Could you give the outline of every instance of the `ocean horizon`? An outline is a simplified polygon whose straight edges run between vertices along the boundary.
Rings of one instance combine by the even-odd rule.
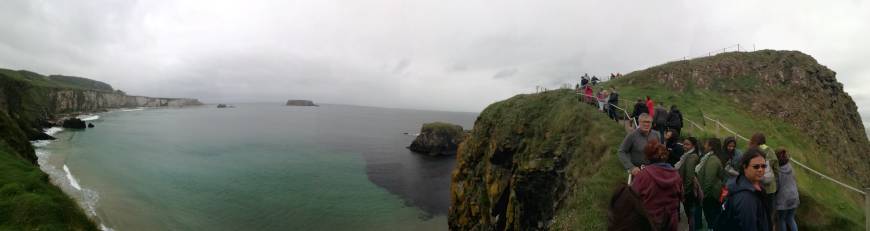
[[[177,108],[125,109],[79,117],[97,126],[86,130],[48,129],[58,140],[34,142],[40,166],[61,189],[79,202],[104,230],[419,230],[447,230],[450,175],[455,163],[454,156],[434,157],[413,153],[406,149],[423,123],[438,121],[453,123],[470,130],[478,113],[433,111],[330,104],[323,104],[319,107],[290,107],[274,103],[237,103],[235,108],[219,109],[212,106]]]

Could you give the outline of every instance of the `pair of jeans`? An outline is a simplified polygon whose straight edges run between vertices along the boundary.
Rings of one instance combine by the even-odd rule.
[[[798,230],[797,225],[795,219],[795,210],[797,209],[790,209],[786,210],[778,210],[777,212],[778,224],[778,230],[796,231]]]

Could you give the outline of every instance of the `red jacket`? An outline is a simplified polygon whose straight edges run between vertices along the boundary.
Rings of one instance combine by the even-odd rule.
[[[654,104],[653,100],[650,99],[646,102],[650,117],[653,117],[655,112],[654,109]]]
[[[683,190],[682,180],[678,172],[667,163],[660,163],[658,164],[648,165],[641,170],[636,176],[632,183],[631,187],[639,196],[643,202],[644,207],[649,215],[653,223],[658,227],[663,227],[667,226],[669,230],[676,231],[679,225],[678,224],[680,218],[679,213],[679,204],[682,200]]]

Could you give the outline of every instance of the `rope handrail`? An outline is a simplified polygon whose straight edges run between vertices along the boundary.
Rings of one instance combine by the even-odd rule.
[[[805,165],[799,161],[794,159],[790,160],[795,163],[799,166],[821,177],[830,181],[838,184],[846,188],[856,192],[862,195],[867,195],[866,192],[844,183],[811,168]],[[724,125],[720,120],[714,119],[702,114],[702,117],[715,123],[720,127],[733,134],[737,137],[747,142],[750,140],[743,136]],[[637,122],[633,118],[629,117],[627,111],[621,108],[616,105],[608,103],[611,106],[623,112],[627,119],[631,120],[637,128],[638,125]],[[706,132],[707,130],[699,125],[695,122],[686,118],[683,119],[687,121],[697,128]],[[598,100],[596,96],[578,92],[577,94],[580,95],[593,98],[597,101]],[[632,179],[631,174],[628,174],[628,184],[630,184]]]
[[[636,120],[628,115],[627,111],[614,104],[609,103],[607,104],[613,107],[614,107],[623,112],[626,117],[627,120],[631,121],[634,126],[635,127],[639,126],[638,125]],[[597,102],[597,97],[593,95],[589,95],[584,93],[577,92],[576,94],[589,97],[595,98]]]
[[[846,188],[856,192],[863,195],[867,195],[866,192],[844,183],[824,174],[809,167],[797,160],[792,158],[791,161],[795,163],[799,166],[823,178],[838,184]],[[718,120],[710,118],[705,115],[701,115],[706,119],[712,121],[716,123],[721,127],[730,132],[734,134],[739,138],[749,143],[749,139],[745,138],[727,127]],[[706,131],[706,129],[698,127],[702,130]]]

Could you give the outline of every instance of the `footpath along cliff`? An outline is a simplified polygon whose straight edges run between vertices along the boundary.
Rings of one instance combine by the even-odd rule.
[[[460,145],[451,185],[451,204],[448,217],[449,227],[454,230],[604,230],[608,204],[613,188],[627,177],[616,157],[616,148],[625,135],[625,129],[591,106],[579,103],[571,90],[557,90],[536,94],[524,94],[490,105],[479,116],[468,138]],[[735,52],[691,60],[673,62],[630,73],[620,79],[607,83],[604,87],[615,87],[624,101],[621,106],[630,106],[637,98],[650,96],[663,106],[678,105],[686,118],[702,123],[704,117],[715,118],[743,136],[758,132],[766,133],[770,146],[788,148],[794,159],[837,179],[858,187],[870,183],[870,146],[855,104],[836,79],[835,73],[801,52],[764,50],[755,52]],[[798,210],[798,222],[801,229],[820,230],[862,230],[864,226],[863,197],[798,167],[796,172],[802,203]],[[685,128],[683,134],[701,137],[722,137],[734,135]],[[745,149],[747,144],[740,141],[738,148]]]

